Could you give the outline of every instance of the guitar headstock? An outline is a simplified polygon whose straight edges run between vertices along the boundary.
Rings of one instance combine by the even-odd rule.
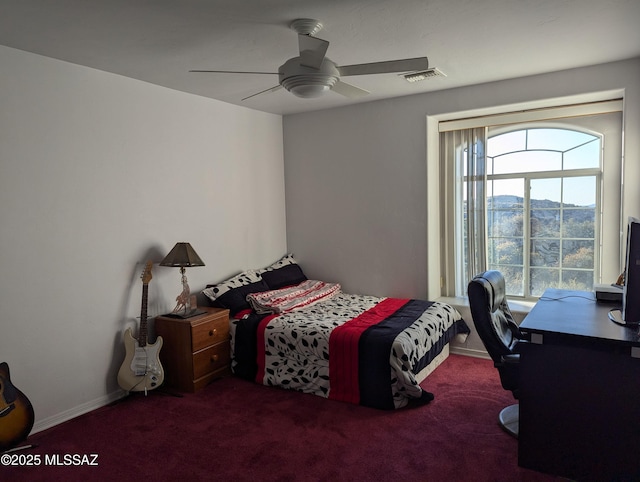
[[[152,272],[151,274],[152,268],[152,261],[147,261],[145,268],[141,276],[141,277],[143,284],[147,284],[151,281],[152,277]]]

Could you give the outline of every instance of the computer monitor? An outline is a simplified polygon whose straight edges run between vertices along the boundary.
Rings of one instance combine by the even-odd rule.
[[[612,310],[609,314],[609,318],[616,323],[628,326],[638,326],[640,323],[640,220],[629,216],[628,224],[625,263],[625,271],[622,302],[622,310]]]

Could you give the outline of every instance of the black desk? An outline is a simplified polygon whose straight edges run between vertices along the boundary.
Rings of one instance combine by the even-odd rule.
[[[519,443],[519,466],[580,480],[640,480],[640,336],[637,330],[617,325],[608,319],[608,311],[616,306],[596,303],[593,294],[588,292],[548,289],[519,327],[530,341],[520,344],[521,361]]]

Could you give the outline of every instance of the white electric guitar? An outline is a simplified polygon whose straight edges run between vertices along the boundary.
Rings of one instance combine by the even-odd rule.
[[[148,261],[141,277],[143,284],[141,315],[139,333],[137,340],[133,335],[131,326],[124,332],[124,341],[126,353],[124,361],[118,373],[118,384],[124,391],[145,391],[156,388],[161,385],[164,380],[164,372],[158,355],[163,342],[159,335],[153,345],[147,344],[147,313],[148,285],[151,279],[152,262]]]

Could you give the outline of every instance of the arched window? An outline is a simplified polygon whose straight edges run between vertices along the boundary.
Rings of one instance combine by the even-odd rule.
[[[591,291],[599,273],[596,256],[599,243],[599,227],[602,136],[591,133],[560,127],[530,127],[490,135],[487,140],[486,159],[487,262],[489,269],[501,270],[508,282],[507,292],[511,295],[530,297],[540,296],[546,288],[551,287]]]
[[[447,296],[465,296],[468,282],[475,275],[486,269],[497,269],[504,273],[508,296],[536,300],[548,287],[590,291],[596,283],[611,283],[617,279],[621,268],[621,229],[620,212],[622,153],[622,102],[614,101],[468,118],[439,122],[440,150],[441,241],[440,252],[441,294]]]

